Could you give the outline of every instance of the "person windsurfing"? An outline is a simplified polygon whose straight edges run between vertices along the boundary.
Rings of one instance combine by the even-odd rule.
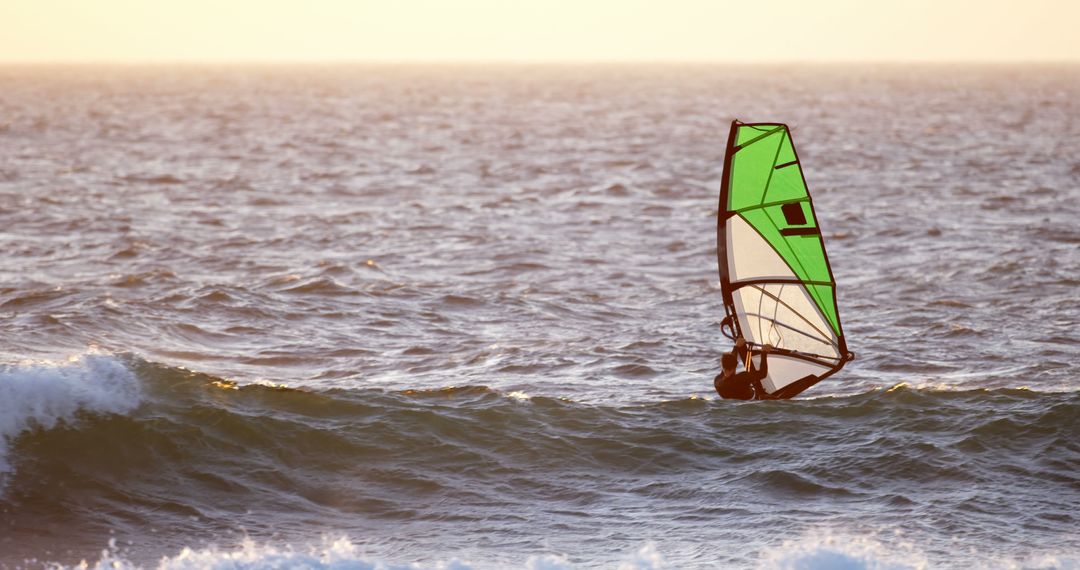
[[[714,380],[714,386],[719,396],[726,399],[737,399],[742,400],[761,399],[765,392],[760,382],[768,375],[767,356],[772,350],[771,344],[763,346],[760,352],[761,356],[760,368],[752,369],[753,362],[750,358],[751,354],[747,347],[744,339],[740,335],[731,351],[723,354],[721,359],[722,373],[716,376]],[[740,357],[745,364],[745,371],[736,374],[737,365]]]

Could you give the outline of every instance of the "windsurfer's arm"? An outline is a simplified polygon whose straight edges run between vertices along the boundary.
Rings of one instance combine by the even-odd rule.
[[[748,363],[748,352],[745,340],[741,335],[736,340],[734,348],[732,350],[743,363],[745,368]]]

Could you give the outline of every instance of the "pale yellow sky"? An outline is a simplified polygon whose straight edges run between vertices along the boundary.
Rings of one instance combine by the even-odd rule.
[[[1080,61],[1080,0],[563,0],[0,0],[0,62],[447,61],[708,61],[725,62],[866,61],[905,62]]]

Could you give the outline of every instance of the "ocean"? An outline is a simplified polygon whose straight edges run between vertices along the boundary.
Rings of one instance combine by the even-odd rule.
[[[1080,568],[1080,86],[1080,67],[1066,65],[313,65],[0,66],[0,568],[280,568],[496,570],[759,568],[763,569]],[[840,316],[855,362],[791,401],[736,402],[717,399],[712,385],[726,341],[715,253],[717,200],[729,122],[789,123],[816,208],[836,280]]]

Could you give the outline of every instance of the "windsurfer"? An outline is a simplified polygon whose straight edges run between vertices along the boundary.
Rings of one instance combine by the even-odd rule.
[[[734,348],[729,352],[723,354],[721,359],[722,373],[714,378],[714,386],[720,396],[726,399],[750,400],[765,394],[760,382],[768,375],[767,355],[772,349],[771,345],[765,345],[760,352],[761,356],[761,363],[758,369],[750,369],[753,363],[750,359],[751,354],[748,350],[744,339],[740,336],[736,341]],[[740,356],[745,364],[746,369],[740,373],[735,373]]]

